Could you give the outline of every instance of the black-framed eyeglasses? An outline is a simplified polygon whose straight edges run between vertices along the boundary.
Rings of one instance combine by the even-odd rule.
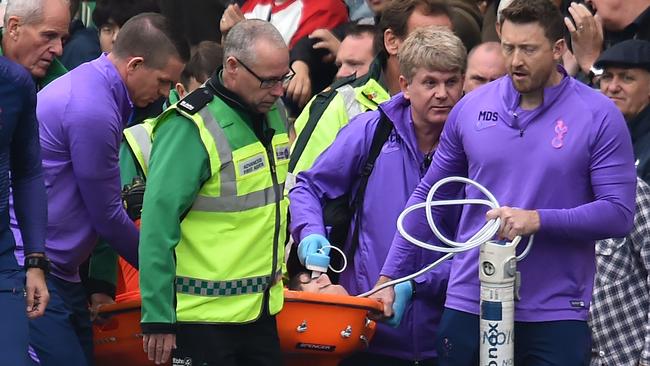
[[[287,86],[290,80],[294,77],[295,73],[290,65],[290,69],[291,71],[287,74],[280,78],[262,78],[259,76],[251,69],[245,64],[236,58],[234,59],[240,64],[250,73],[256,78],[260,81],[260,89],[268,89],[272,88],[278,84],[278,83],[284,86]]]

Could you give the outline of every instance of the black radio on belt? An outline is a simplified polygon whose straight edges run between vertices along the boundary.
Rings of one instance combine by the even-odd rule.
[[[134,221],[140,218],[141,214],[143,198],[145,189],[145,183],[141,176],[136,176],[130,185],[124,185],[122,192],[122,199],[123,205],[129,217]]]

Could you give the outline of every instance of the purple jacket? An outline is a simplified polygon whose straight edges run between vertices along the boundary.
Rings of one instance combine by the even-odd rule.
[[[517,265],[522,277],[521,300],[516,303],[515,320],[523,321],[586,320],[591,298],[595,266],[594,239],[625,236],[632,228],[635,205],[635,169],[630,137],[622,115],[609,99],[565,74],[559,85],[545,89],[543,104],[534,110],[525,111],[518,107],[520,95],[513,87],[510,77],[504,77],[465,96],[451,111],[430,169],[410,199],[408,205],[424,201],[432,184],[446,176],[466,176],[480,183],[493,193],[501,205],[538,210],[542,222],[530,255]],[[446,307],[475,314],[479,311],[478,249],[457,256],[452,264]],[[417,255],[410,244],[397,234],[382,274],[396,277],[405,272],[401,266]],[[470,206],[464,209],[458,227],[458,241],[465,241],[485,223],[485,207]],[[405,222],[406,231],[417,235],[429,231],[423,210],[409,216]],[[465,189],[467,198],[484,198],[476,189]],[[440,199],[454,193],[454,189],[449,189],[433,198]],[[444,210],[435,210],[434,217],[444,216]],[[518,249],[522,251],[528,238],[526,236]]]
[[[424,173],[422,166],[424,155],[418,150],[408,101],[399,94],[380,106],[394,125],[393,131],[382,149],[368,182],[359,234],[359,246],[355,252],[354,261],[340,277],[340,283],[353,295],[368,291],[376,283],[396,230],[396,221],[411,193],[417,185]],[[312,233],[325,234],[322,218],[322,203],[325,198],[335,198],[347,193],[355,193],[358,185],[359,173],[365,163],[380,116],[378,111],[360,114],[342,129],[333,143],[316,161],[312,168],[297,175],[297,186],[290,191],[291,228],[293,236],[297,241]],[[446,263],[436,270],[416,279],[416,295],[400,326],[396,329],[380,324],[370,347],[370,352],[412,360],[418,360],[435,357],[434,342],[436,329],[441,313],[450,265]],[[412,273],[439,258],[440,254],[421,250],[415,250],[417,258],[404,264],[407,273]]]
[[[41,150],[48,202],[48,222],[46,234],[46,252],[52,262],[52,273],[66,281],[79,282],[78,267],[90,255],[99,235],[113,245],[119,253],[132,263],[137,264],[138,231],[122,207],[120,195],[120,176],[118,162],[118,153],[124,127],[128,121],[133,109],[126,87],[117,70],[106,56],[102,55],[95,60],[81,65],[53,82],[38,93],[37,116],[39,121]],[[17,243],[17,256],[22,263],[23,258],[21,237],[12,212],[12,227]]]

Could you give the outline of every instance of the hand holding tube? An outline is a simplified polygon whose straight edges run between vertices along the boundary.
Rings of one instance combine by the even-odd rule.
[[[392,306],[393,315],[384,322],[392,327],[398,327],[402,319],[406,309],[411,300],[413,292],[413,282],[409,280],[409,281],[402,282],[394,286],[394,292],[395,296]]]
[[[323,235],[317,234],[310,234],[301,240],[299,244],[297,253],[301,264],[306,265],[307,257],[311,255],[315,255],[319,254],[327,256],[329,255],[330,248],[330,244],[328,240]]]

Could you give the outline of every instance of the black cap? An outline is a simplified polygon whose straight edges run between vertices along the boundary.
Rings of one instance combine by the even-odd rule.
[[[627,68],[641,68],[650,71],[650,42],[645,40],[631,39],[632,40],[627,40],[614,45],[603,52],[593,66],[600,69],[610,66],[617,66]]]

